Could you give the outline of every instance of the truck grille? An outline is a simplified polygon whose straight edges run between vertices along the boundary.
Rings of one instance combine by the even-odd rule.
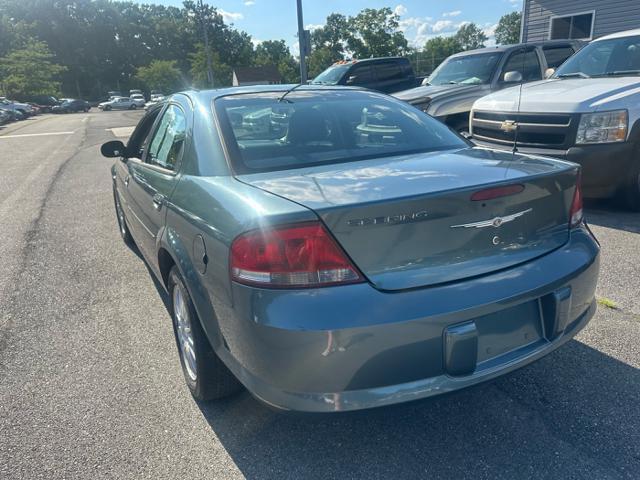
[[[496,112],[474,111],[472,119],[472,134],[475,139],[507,145],[513,144],[515,137],[515,130],[504,129],[504,121],[515,121],[518,126],[518,145],[543,148],[564,149],[569,148],[573,142],[577,125],[577,119],[571,114],[551,114]]]

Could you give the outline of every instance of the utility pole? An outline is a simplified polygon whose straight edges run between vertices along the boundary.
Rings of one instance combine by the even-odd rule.
[[[307,83],[307,78],[306,55],[309,52],[306,52],[306,42],[303,19],[302,6],[302,0],[297,0],[297,9],[298,31],[299,46],[300,56],[300,67],[301,83],[303,84]]]
[[[207,76],[208,84],[212,89],[214,86],[214,79],[212,66],[211,53],[209,49],[208,34],[208,29],[205,23],[204,14],[203,16],[204,10],[203,0],[198,0],[197,7],[198,5],[198,14],[203,32],[205,53],[206,57],[207,71]]]

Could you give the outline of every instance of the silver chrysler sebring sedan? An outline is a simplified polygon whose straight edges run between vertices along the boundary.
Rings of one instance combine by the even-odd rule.
[[[168,292],[177,346],[187,385],[196,400],[218,399],[244,386],[257,398],[275,407],[288,410],[328,412],[370,408],[427,397],[476,384],[533,362],[565,343],[584,327],[595,312],[594,294],[599,270],[599,246],[583,220],[579,166],[563,161],[477,148],[442,124],[410,105],[381,94],[352,88],[310,86],[265,86],[178,93],[148,111],[126,145],[116,140],[102,145],[102,154],[116,159],[112,172],[115,209],[121,235],[127,244],[135,244]]]

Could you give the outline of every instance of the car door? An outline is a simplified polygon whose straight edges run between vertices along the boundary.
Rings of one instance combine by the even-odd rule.
[[[171,103],[165,107],[156,121],[153,129],[143,148],[142,160],[135,160],[128,162],[130,180],[127,188],[130,201],[131,212],[137,225],[136,241],[144,256],[155,264],[156,257],[156,242],[160,235],[166,213],[166,205],[178,179],[177,173],[185,146],[187,123],[187,117],[184,109],[175,103]]]
[[[504,82],[504,76],[507,72],[516,71],[522,73],[522,82],[525,83],[543,79],[542,67],[538,53],[535,47],[528,47],[526,48],[517,50],[511,53],[504,64],[498,80],[498,88],[513,86],[513,83]]]

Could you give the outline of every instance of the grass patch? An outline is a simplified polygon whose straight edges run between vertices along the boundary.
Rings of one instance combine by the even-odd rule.
[[[618,305],[612,300],[605,297],[601,297],[597,298],[597,303],[602,306],[612,309],[616,310],[618,309]]]

